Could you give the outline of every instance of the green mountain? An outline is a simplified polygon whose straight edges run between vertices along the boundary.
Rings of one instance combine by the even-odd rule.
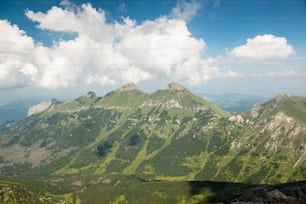
[[[0,134],[0,174],[11,177],[30,178],[52,184],[48,190],[55,188],[53,194],[70,195],[66,198],[76,203],[83,192],[87,193],[81,200],[86,200],[93,190],[87,187],[103,188],[111,182],[113,187],[134,189],[151,187],[157,190],[159,185],[171,188],[166,191],[156,192],[161,197],[169,198],[166,194],[185,186],[187,181],[215,181],[260,184],[274,184],[305,180],[306,176],[306,98],[280,94],[273,99],[241,115],[233,115],[196,95],[178,83],[171,83],[166,90],[158,90],[151,94],[144,93],[133,84],[128,84],[99,98],[92,91],[74,100],[61,103],[54,99],[37,105],[31,108],[27,117]],[[128,195],[119,190],[111,198],[118,202]],[[205,193],[197,196],[197,201],[204,199]],[[108,192],[112,188],[108,185]]]
[[[99,176],[72,178],[41,179],[38,181],[34,179],[30,180],[9,178],[1,178],[0,185],[0,203],[7,203],[71,203],[75,204],[86,203],[180,203],[256,203],[285,203],[300,204],[305,203],[306,197],[306,181],[273,185],[262,185],[205,181],[179,181],[175,182],[167,181],[150,181],[142,180],[134,176],[129,176],[116,174]]]

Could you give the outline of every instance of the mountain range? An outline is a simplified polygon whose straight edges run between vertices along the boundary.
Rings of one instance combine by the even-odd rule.
[[[172,83],[164,90],[158,90],[150,94],[144,93],[134,84],[130,83],[101,97],[96,96],[95,92],[90,92],[76,99],[64,102],[60,102],[54,99],[35,105],[29,109],[27,118],[20,121],[8,128],[4,128],[0,136],[0,171],[4,185],[14,184],[12,188],[35,182],[35,187],[48,183],[47,191],[55,195],[62,195],[61,199],[68,203],[87,202],[98,202],[91,195],[98,192],[90,187],[100,188],[108,194],[106,202],[140,202],[139,197],[130,198],[128,193],[132,189],[137,190],[150,188],[154,190],[150,199],[158,198],[168,202],[173,198],[168,195],[176,191],[181,191],[181,196],[176,201],[192,203],[202,202],[216,192],[211,188],[205,189],[204,181],[210,181],[209,186],[223,186],[225,182],[231,182],[226,185],[230,190],[239,189],[244,192],[253,192],[262,184],[268,185],[292,182],[300,182],[306,179],[306,98],[282,94],[242,114],[233,114],[225,111],[208,101],[196,95],[180,84]],[[290,198],[303,202],[306,194],[305,183],[297,185],[294,195],[288,196],[278,188],[267,190],[265,186],[261,188],[283,196],[265,196],[273,201]],[[201,192],[189,194],[187,188],[192,189],[200,186]],[[47,201],[46,196],[39,199]],[[253,202],[260,198],[254,196]],[[239,199],[246,200],[239,194]],[[248,183],[239,185],[234,183]]]

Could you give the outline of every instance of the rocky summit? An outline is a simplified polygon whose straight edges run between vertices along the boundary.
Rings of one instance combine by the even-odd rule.
[[[84,96],[84,97],[91,98],[95,98],[96,96],[95,92],[91,91],[87,92]]]
[[[43,112],[47,110],[50,110],[55,108],[62,103],[58,101],[57,100],[53,98],[49,100],[38,104],[29,108],[27,116],[29,116]]]
[[[124,201],[134,203],[145,193],[145,189],[151,189],[146,198],[153,202],[184,202],[223,202],[212,195],[219,195],[232,201],[245,201],[260,202],[264,199],[268,202],[286,202],[291,199],[297,202],[305,201],[304,187],[299,182],[306,179],[306,98],[281,94],[247,112],[238,115],[227,112],[191,92],[181,84],[171,83],[166,90],[158,90],[150,94],[144,93],[134,84],[128,84],[99,98],[92,91],[82,97],[62,103],[52,100],[37,105],[29,109],[29,117],[13,125],[0,135],[0,173],[9,180],[2,184],[15,183],[10,187],[17,195],[21,192],[33,191],[25,186],[28,182],[38,188],[45,185],[48,192],[62,192],[50,198],[39,194],[34,199],[62,201],[69,203],[69,199],[87,203],[97,203],[102,200],[107,203]],[[260,184],[277,185],[282,182],[286,187],[288,182],[296,182],[292,188],[281,187],[261,188]],[[178,191],[181,197],[170,197]],[[131,192],[140,192],[135,197],[131,197]]]
[[[186,91],[187,89],[183,86],[180,84],[173,82],[168,85],[168,89],[171,91]]]
[[[125,85],[124,85],[120,88],[115,91],[121,92],[130,91],[142,91],[133,83],[129,83]]]

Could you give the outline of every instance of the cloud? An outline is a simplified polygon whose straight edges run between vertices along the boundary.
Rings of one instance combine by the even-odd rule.
[[[0,87],[4,88],[17,87],[23,86],[28,84],[35,79],[37,72],[37,68],[32,64],[32,60],[30,54],[35,48],[34,42],[32,38],[27,36],[25,32],[21,30],[15,25],[11,25],[8,21],[4,20],[0,20],[0,30],[6,32],[0,32]]]
[[[297,76],[302,77],[306,76],[306,73],[300,72],[295,71],[297,70],[290,69],[288,70],[277,71],[275,72],[276,71],[271,71],[264,73],[253,73],[249,76],[254,77],[295,77]]]
[[[118,5],[117,10],[118,11],[125,14],[128,12],[126,5],[124,2],[122,2]]]
[[[76,33],[83,34],[92,38],[101,40],[103,39],[108,40],[110,39],[106,38],[112,36],[112,31],[111,24],[106,24],[106,18],[104,10],[97,10],[90,5],[92,4],[82,4],[80,7],[66,6],[71,4],[66,2],[61,4],[66,7],[63,8],[54,6],[49,10],[45,13],[41,12],[34,12],[30,10],[25,11],[26,16],[33,21],[38,23],[38,28],[52,31],[63,32],[72,32]]]
[[[233,49],[227,53],[230,59],[234,60],[238,59],[238,60],[242,59],[251,60],[257,60],[280,59],[285,59],[289,57],[290,56],[295,55],[295,51],[291,45],[287,43],[287,39],[284,37],[278,37],[270,34],[266,34],[264,35],[258,35],[255,37],[251,39],[247,39],[247,43],[244,45],[239,46]]]
[[[213,78],[228,77],[236,77],[233,71],[221,72],[216,65],[216,61],[202,57],[207,47],[204,40],[193,37],[188,28],[186,23],[196,12],[201,5],[196,1],[189,2],[179,1],[178,5],[172,11],[173,17],[165,16],[139,23],[128,17],[124,18],[120,21],[108,22],[104,10],[92,8],[91,4],[74,5],[66,0],[61,2],[60,6],[54,6],[45,13],[26,10],[26,16],[37,24],[38,29],[64,33],[75,33],[76,37],[72,39],[56,41],[51,47],[46,47],[40,44],[35,44],[33,39],[17,27],[6,21],[1,21],[1,29],[8,32],[1,34],[0,45],[1,58],[0,67],[0,88],[32,85],[52,89],[56,89],[78,85],[109,84],[132,82],[137,83],[162,78],[169,80],[185,80],[192,84],[199,84]]]
[[[221,5],[221,0],[205,0],[204,3],[204,4],[209,5],[211,5],[212,8],[219,8]]]
[[[199,9],[201,8],[201,4],[196,0],[187,1],[185,0],[180,0],[176,3],[178,4],[173,8],[171,13],[170,16],[176,19],[180,19],[184,21],[188,21],[192,19],[196,14]]]

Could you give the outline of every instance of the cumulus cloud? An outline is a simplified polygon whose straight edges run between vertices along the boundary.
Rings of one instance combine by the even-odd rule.
[[[287,39],[284,37],[278,37],[270,34],[266,34],[264,35],[258,35],[255,37],[251,39],[247,39],[247,43],[244,45],[239,46],[233,49],[228,52],[228,56],[232,59],[244,59],[257,60],[280,59],[285,59],[289,57],[290,56],[295,54],[295,52],[293,48],[290,44],[287,43]]]
[[[79,84],[114,84],[120,82],[133,82],[137,83],[162,77],[171,80],[185,80],[192,84],[198,84],[217,77],[235,77],[239,75],[231,71],[221,72],[215,64],[214,60],[202,58],[207,46],[204,40],[193,37],[188,28],[186,23],[196,12],[201,5],[196,1],[187,2],[179,1],[178,5],[172,10],[172,16],[165,16],[139,23],[128,17],[124,18],[120,21],[108,22],[104,10],[93,8],[91,4],[74,5],[66,0],[61,2],[60,6],[54,6],[45,13],[26,10],[26,16],[37,24],[38,29],[54,32],[73,33],[77,34],[74,39],[57,41],[50,47],[46,47],[40,44],[35,44],[34,40],[16,26],[6,21],[0,21],[1,30],[8,31],[0,34],[0,50],[1,54],[0,71],[0,87],[7,87],[22,86],[31,84],[42,87],[54,89],[73,86]]]
[[[0,30],[6,32],[0,32],[0,87],[4,88],[15,87],[23,86],[29,83],[36,78],[37,69],[32,63],[32,59],[29,53],[31,53],[35,48],[34,42],[32,38],[27,36],[25,32],[21,30],[15,25],[11,25],[8,21],[4,20],[0,20]]]
[[[201,4],[196,0],[187,1],[185,0],[178,0],[177,5],[173,8],[170,16],[174,18],[183,20],[184,21],[188,21],[192,19],[196,14],[199,9],[201,8]]]

